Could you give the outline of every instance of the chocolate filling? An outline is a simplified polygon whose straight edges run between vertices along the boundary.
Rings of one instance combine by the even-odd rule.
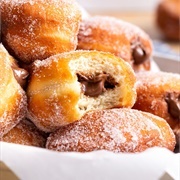
[[[81,83],[82,87],[81,89],[85,96],[86,95],[92,97],[96,97],[100,95],[105,91],[108,89],[113,89],[117,83],[115,81],[109,74],[104,73],[93,76],[89,75],[90,76],[86,76],[82,74],[79,73],[77,74],[78,80]]]
[[[165,98],[165,100],[167,103],[168,107],[168,111],[171,116],[176,119],[180,120],[180,94],[174,93],[168,93]]]
[[[136,65],[140,65],[141,64],[148,59],[148,56],[146,52],[141,45],[139,41],[135,41],[137,42],[133,42],[131,46],[132,52],[132,56],[134,60],[134,64]]]
[[[26,82],[26,78],[28,77],[29,73],[24,69],[20,68],[15,64],[14,63],[11,67],[13,71],[14,75],[14,76],[17,81],[21,86],[22,87],[24,87]]]

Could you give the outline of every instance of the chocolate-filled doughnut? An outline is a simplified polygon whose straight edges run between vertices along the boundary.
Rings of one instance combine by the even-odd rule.
[[[143,112],[136,110],[124,108],[117,109],[113,109],[92,111],[87,113],[78,121],[66,126],[61,128],[55,132],[50,134],[47,140],[46,148],[57,151],[64,152],[70,151],[81,152],[88,152],[98,150],[106,150],[116,152],[130,152],[132,153],[144,151],[148,148],[157,146],[160,147],[164,147],[169,149],[172,151],[174,150],[175,142],[175,137],[172,131],[167,122],[163,119],[157,116],[153,115],[149,113]]]
[[[101,51],[110,52],[119,57],[130,63],[135,71],[150,70],[150,58],[152,54],[152,44],[150,39],[148,35],[142,30],[136,26],[127,22],[121,20],[113,17],[103,16],[93,16],[83,20],[80,25],[80,28],[78,36],[78,49],[91,50],[97,50]]]
[[[24,119],[17,125],[1,138],[0,141],[4,141],[5,142],[19,144],[32,146],[41,147],[45,147],[46,137],[46,135],[37,129],[33,123],[29,121]]]
[[[29,64],[35,60],[39,59],[40,60],[44,59],[52,55],[64,52],[75,50],[77,45],[77,35],[79,28],[79,24],[81,20],[81,12],[77,3],[73,0],[33,0],[1,0],[0,3],[1,18],[2,24],[2,41],[5,46],[12,55],[19,60]]]
[[[171,73],[161,72],[154,73],[152,72],[140,72],[142,73],[137,73],[137,81],[136,85],[137,93],[137,99],[135,104],[133,108],[151,113],[159,116],[165,119],[171,127],[179,140],[180,136],[180,125],[179,127],[180,121],[180,75]]]
[[[27,100],[26,95],[24,91],[16,80],[18,76],[18,78],[23,81],[24,74],[22,69],[18,68],[13,61],[13,59],[7,52],[2,45],[1,43],[0,45],[0,96],[1,94],[0,101],[0,137],[1,137],[14,127],[16,125],[20,122],[21,119],[23,119],[26,113],[27,107]],[[14,71],[12,68],[12,64],[14,64]]]
[[[119,58],[109,53],[94,51],[76,51],[72,52],[66,53],[53,56],[43,61],[35,61],[33,70],[29,82],[27,90],[28,100],[28,116],[35,124],[38,128],[46,132],[51,132],[61,127],[79,119],[88,111],[95,109],[104,109],[116,107],[133,107],[136,97],[136,92],[134,87],[135,81],[135,75],[130,65]]]
[[[180,1],[178,0],[162,0],[164,1],[160,1],[157,7],[156,12],[156,22],[157,26],[160,30],[166,39],[172,40],[176,40],[176,41],[180,40],[180,21],[179,23],[180,15]]]

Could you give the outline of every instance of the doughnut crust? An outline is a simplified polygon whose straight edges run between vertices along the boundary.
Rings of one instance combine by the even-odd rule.
[[[27,108],[27,100],[25,92],[23,90],[19,84],[16,80],[14,76],[14,73],[11,67],[12,57],[8,55],[3,46],[1,44],[0,47],[0,96],[1,94],[0,103],[0,138],[16,125],[20,122],[20,121],[25,115]]]
[[[46,138],[45,137],[44,133],[43,133],[37,129],[35,125],[31,122],[27,120],[24,119],[16,126],[12,129],[5,135],[0,139],[1,141],[18,144],[33,146],[40,147],[45,147]]]
[[[156,19],[157,25],[163,34],[165,38],[169,39],[170,40],[176,40],[176,41],[180,40],[180,24],[179,20],[180,16],[180,1],[178,0],[163,0],[162,2],[161,0],[157,8],[156,13]]]
[[[151,113],[161,117],[165,119],[173,130],[176,135],[178,140],[180,137],[180,125],[179,127],[180,121],[180,75],[178,74],[169,73],[163,72],[155,72],[157,73],[149,72],[142,72],[136,74],[137,78],[136,88],[137,90],[137,99],[135,104],[133,108]]]
[[[30,0],[1,0],[0,4],[2,21],[2,41],[10,53],[16,58],[26,63],[30,63],[37,59],[41,60],[46,58],[52,55],[73,50],[75,50],[77,45],[77,34],[79,29],[79,25],[81,18],[81,12],[79,9],[79,7],[74,0]]]
[[[150,39],[148,35],[142,30],[136,26],[127,22],[121,20],[113,17],[103,16],[94,16],[83,20],[80,25],[80,28],[78,36],[78,49],[91,50],[96,50],[108,52],[112,53],[130,63],[135,71],[150,70],[150,59],[152,52],[152,44]]]
[[[113,109],[92,111],[85,114],[80,120],[69,125],[61,128],[57,132],[51,133],[47,140],[46,148],[57,151],[64,152],[68,151],[83,152],[88,152],[98,150],[106,150],[116,152],[130,152],[132,153],[144,151],[148,148],[156,146],[163,147],[173,150],[175,145],[175,138],[173,133],[167,122],[163,119],[157,116],[153,115],[149,113],[143,112],[136,110],[124,108],[117,109]]]
[[[29,75],[28,71],[23,68],[20,68],[16,60],[11,56],[10,55],[3,45],[1,43],[0,46],[0,50],[2,54],[3,57],[8,57],[6,58],[7,64],[8,62],[13,71],[14,76],[16,80],[21,86],[22,87],[24,88],[26,84],[28,75]]]
[[[109,53],[94,51],[76,51],[72,52],[66,53],[53,56],[43,61],[35,61],[33,71],[31,75],[27,90],[28,102],[28,116],[36,125],[40,129],[46,132],[51,132],[61,127],[79,119],[88,111],[95,109],[104,109],[116,107],[133,107],[136,97],[136,92],[134,87],[135,81],[135,75],[130,65],[119,58]]]

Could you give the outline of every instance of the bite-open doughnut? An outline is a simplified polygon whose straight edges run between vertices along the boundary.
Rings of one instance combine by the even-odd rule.
[[[77,34],[79,29],[79,25],[81,18],[81,12],[77,3],[73,0],[30,0],[1,0],[0,3],[1,18],[2,24],[2,41],[10,53],[16,58],[26,63],[30,63],[37,59],[41,60],[58,53],[67,52],[75,49],[77,45]]]
[[[1,44],[0,47],[0,96],[1,94],[0,103],[0,137],[1,137],[5,134],[17,124],[20,122],[20,121],[25,115],[27,108],[27,100],[26,95],[24,91],[21,87],[19,83],[17,82],[16,78],[23,79],[20,75],[23,70],[21,69],[17,69],[19,68],[14,65],[14,71],[12,68],[13,60],[12,58],[7,52]]]
[[[51,132],[57,129],[61,126],[71,123],[81,118],[85,112],[95,109],[104,109],[116,107],[132,107],[136,99],[136,92],[134,87],[135,81],[135,75],[130,65],[119,58],[109,53],[94,51],[77,51],[71,52],[53,56],[43,61],[35,61],[33,71],[30,78],[27,90],[28,100],[28,117],[35,123],[37,127],[44,131]]]
[[[164,147],[174,151],[175,141],[175,137],[172,131],[167,122],[163,119],[157,116],[153,115],[149,113],[143,112],[136,110],[124,108],[120,108],[118,109],[113,109],[92,111],[85,114],[80,120],[69,125],[61,128],[57,131],[53,133],[49,136],[46,144],[46,148],[57,151],[64,152],[70,151],[81,152],[88,152],[98,150],[106,150],[116,152],[130,152],[132,153],[144,151],[148,148],[157,146],[160,147]]]
[[[83,20],[80,25],[80,28],[78,36],[78,49],[89,50],[97,50],[101,51],[110,52],[119,57],[130,63],[135,71],[150,70],[150,60],[152,53],[152,44],[150,38],[143,30],[136,26],[132,24],[113,17],[103,16],[93,16]]]

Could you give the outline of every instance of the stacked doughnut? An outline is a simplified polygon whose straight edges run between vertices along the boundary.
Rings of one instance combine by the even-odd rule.
[[[37,59],[41,60],[58,53],[70,51],[75,50],[77,43],[77,35],[79,27],[79,23],[81,19],[81,14],[77,4],[72,0],[66,0],[68,1],[60,0],[30,0],[2,0],[0,3],[1,10],[2,30],[2,41],[5,46],[9,51],[15,57],[21,61],[26,63],[30,63]]]
[[[22,144],[31,145],[42,146],[43,143],[39,143],[40,136],[27,123],[22,125],[21,121],[27,114],[27,96],[25,92],[28,85],[26,79],[27,81],[28,71],[19,67],[25,67],[29,72],[31,69],[31,63],[37,59],[41,60],[55,54],[75,50],[77,45],[77,36],[79,28],[79,24],[81,19],[81,12],[77,3],[72,0],[65,1],[49,0],[38,0],[40,1],[32,0],[31,1],[25,0],[3,0],[0,2],[1,22],[1,38],[2,43],[0,47],[0,60],[1,65],[0,76],[0,92],[2,96],[0,100],[0,137],[3,141],[14,142]],[[33,137],[34,140],[31,141],[23,136],[25,131],[29,137]],[[13,135],[13,138],[8,138]],[[8,52],[4,49],[8,49]],[[23,131],[19,130],[26,129]]]
[[[89,50],[97,50],[101,51],[110,52],[119,57],[123,59],[129,63],[135,71],[145,71],[151,69],[151,61],[150,61],[152,54],[152,45],[151,41],[149,37],[143,30],[136,26],[127,22],[121,20],[113,17],[103,16],[94,16],[85,19],[81,22],[79,31],[78,36],[78,49]]]
[[[174,143],[173,134],[166,122],[163,119],[153,115],[152,114],[125,108],[120,108],[118,109],[113,109],[92,111],[87,113],[81,120],[62,128],[55,132],[50,135],[47,141],[46,147],[53,150],[60,151],[70,151],[87,152],[97,150],[107,150],[115,152],[139,152],[143,151],[148,148],[156,146],[169,148],[172,151],[174,147]]]
[[[1,34],[2,43],[0,47],[7,48],[0,54],[2,61],[2,71],[0,71],[0,90],[4,96],[0,101],[2,109],[0,112],[0,117],[3,121],[2,125],[0,124],[1,141],[9,142],[41,147],[45,147],[52,150],[61,151],[70,151],[87,152],[97,150],[106,150],[116,152],[140,152],[155,146],[164,147],[173,151],[176,143],[174,134],[172,129],[174,126],[169,125],[167,120],[150,113],[132,109],[137,101],[137,89],[136,73],[142,71],[148,71],[152,68],[150,61],[152,53],[152,45],[149,36],[141,29],[129,23],[114,18],[97,16],[92,17],[87,14],[83,16],[84,10],[73,0],[30,0],[1,0],[0,5],[2,25]],[[11,106],[15,105],[12,108],[13,115],[8,115]],[[21,77],[22,86],[19,85],[18,77]],[[17,89],[18,95],[13,94]],[[5,72],[9,76],[4,76]]]
[[[0,101],[0,138],[9,131],[15,126],[24,118],[26,114],[27,104],[27,98],[25,92],[20,85],[17,80],[19,80],[19,82],[23,82],[25,77],[27,76],[27,72],[24,70],[18,67],[15,61],[8,53],[1,44],[0,46],[0,92],[1,96]]]
[[[21,144],[30,146],[34,146],[43,148],[45,147],[46,139],[47,135],[39,130],[34,124],[26,119],[23,119],[22,121],[13,128],[6,134],[0,139],[2,141],[12,143]]]
[[[130,66],[124,61],[116,57],[112,54],[94,51],[76,51],[74,52],[64,53],[53,56],[43,61],[35,61],[27,89],[28,103],[28,117],[35,123],[37,127],[46,132],[52,132],[63,126],[80,119],[87,111],[101,109],[107,109],[115,107],[132,107],[136,99],[136,92],[134,87],[135,81],[135,76]]]
[[[157,73],[150,72],[146,72],[140,73],[140,72],[136,74],[137,80],[136,86],[137,96],[136,102],[133,108],[136,109],[148,112],[156,115],[165,119],[173,130],[176,137],[177,145],[179,145],[180,143],[180,89],[180,75],[178,74],[169,73],[163,72],[155,72]]]

